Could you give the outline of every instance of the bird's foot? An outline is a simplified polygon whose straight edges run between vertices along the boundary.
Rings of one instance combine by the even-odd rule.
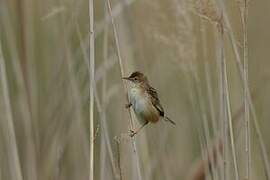
[[[134,137],[137,133],[133,130],[129,130],[130,134],[129,133],[130,137]]]
[[[128,104],[127,105],[126,103],[125,108],[129,108],[133,105],[130,103]]]

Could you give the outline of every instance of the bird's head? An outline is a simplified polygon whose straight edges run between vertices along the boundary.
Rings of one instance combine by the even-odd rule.
[[[127,80],[135,84],[147,83],[148,81],[146,76],[142,73],[138,71],[133,72],[129,77],[123,77],[123,79]]]

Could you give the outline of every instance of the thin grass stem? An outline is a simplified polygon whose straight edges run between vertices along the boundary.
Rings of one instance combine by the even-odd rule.
[[[226,101],[228,117],[229,128],[230,140],[232,151],[233,160],[235,175],[235,179],[237,180],[241,179],[239,177],[239,172],[237,163],[236,152],[235,144],[234,139],[233,127],[232,120],[231,108],[230,97],[228,83],[227,69],[227,65],[225,61],[224,66],[224,71],[225,85]]]
[[[118,35],[116,25],[114,21],[114,17],[113,17],[111,5],[110,0],[107,0],[107,5],[110,17],[111,17],[111,23],[113,27],[114,38],[116,46],[117,52],[117,54],[119,62],[121,73],[121,77],[124,77],[125,73],[124,74],[124,69],[122,57],[120,49],[120,47]],[[139,161],[139,157],[137,151],[137,149],[134,137],[132,139],[132,143],[133,147],[134,157],[137,169],[137,173],[138,177],[137,178],[138,180],[142,180],[141,170]],[[130,129],[134,129],[134,122],[133,122],[131,114],[130,109],[128,109],[128,113],[130,118],[129,117],[129,121]],[[123,84],[125,91],[126,92],[127,92],[126,90],[127,88],[125,84],[123,82]]]
[[[94,83],[95,79],[94,77],[95,71],[94,73],[95,67],[95,57],[94,50],[95,52],[94,41],[94,11],[94,5],[93,0],[89,0],[89,27],[90,33],[89,44],[90,42],[89,51],[90,71],[89,75],[90,85],[90,89],[89,93],[90,101],[89,111],[90,115],[90,157],[90,163],[89,180],[94,180],[94,88]]]
[[[244,2],[242,14],[243,29],[244,39],[243,37],[244,53],[243,69],[244,79],[244,101],[245,127],[245,136],[246,140],[245,143],[246,163],[246,175],[245,179],[248,180],[250,179],[250,171],[251,159],[250,136],[250,118],[249,113],[248,94],[248,87],[249,89],[248,82],[248,41],[247,36],[248,38],[247,32],[248,12],[248,2],[247,0],[243,0]]]
[[[257,117],[256,112],[254,105],[252,101],[251,94],[249,88],[247,88],[247,94],[248,102],[252,118],[254,125],[256,135],[259,141],[260,148],[263,158],[264,166],[266,175],[268,180],[270,180],[270,167],[268,154],[266,150],[265,144],[260,128]],[[226,28],[227,31],[229,35],[230,42],[232,46],[234,54],[236,58],[235,58],[237,65],[237,67],[241,80],[244,82],[244,73],[239,51],[237,44],[237,41],[233,32],[232,29],[229,19],[226,13],[224,13],[224,21]],[[222,9],[225,11],[225,8]],[[243,84],[244,87],[244,83]]]

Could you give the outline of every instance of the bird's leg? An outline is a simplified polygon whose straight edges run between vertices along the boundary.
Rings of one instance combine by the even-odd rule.
[[[133,104],[129,103],[125,105],[126,108],[130,108],[132,105]]]
[[[148,124],[148,121],[146,121],[143,125],[136,130],[130,130],[130,137],[132,137],[138,133],[142,128]]]

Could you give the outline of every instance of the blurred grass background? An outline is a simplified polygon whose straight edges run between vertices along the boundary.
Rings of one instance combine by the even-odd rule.
[[[94,180],[105,180],[118,179],[123,180],[204,179],[236,179],[231,142],[232,133],[229,129],[229,111],[232,115],[236,162],[239,172],[239,179],[244,179],[246,175],[247,158],[245,149],[246,135],[244,104],[244,82],[239,71],[244,66],[238,66],[233,45],[235,46],[242,64],[244,63],[244,51],[243,36],[245,30],[242,25],[241,14],[244,1],[186,0],[112,0],[112,17],[108,11],[107,0],[94,0],[95,70],[95,98],[94,117],[95,129]],[[76,0],[41,1],[37,0],[1,0],[0,5],[0,131],[0,180],[10,180],[89,179],[89,133],[89,70],[89,26],[88,1]],[[269,32],[270,2],[266,0],[249,2],[247,30],[248,36],[248,84],[254,106],[251,110],[256,113],[259,129],[254,128],[254,116],[250,113],[251,140],[250,151],[251,156],[250,179],[269,179],[268,155],[270,151],[270,142],[268,137],[270,97],[268,93],[270,89],[269,77],[270,73],[269,49],[270,36]],[[122,70],[126,76],[136,70],[144,72],[148,77],[153,87],[157,89],[166,114],[178,124],[175,128],[162,121],[149,125],[133,139],[128,137],[130,116],[125,108],[126,97],[121,78],[121,72],[111,20],[113,16],[123,64]],[[220,67],[222,59],[226,66],[226,74]],[[218,30],[223,23],[224,33]],[[132,120],[137,121],[132,111]],[[229,109],[225,104],[230,100]],[[263,144],[265,152],[260,151]],[[234,43],[230,38],[234,34]],[[228,85],[222,80],[227,79]]]

